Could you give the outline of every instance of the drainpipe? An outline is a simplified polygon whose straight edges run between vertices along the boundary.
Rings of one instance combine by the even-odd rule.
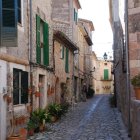
[[[30,34],[30,36],[29,34],[30,39],[29,43],[30,42],[29,44],[30,48],[29,49],[30,57],[29,62],[30,60],[30,86],[32,90],[33,88],[33,67],[31,63],[32,61],[32,0],[30,0],[29,9],[30,7],[30,17],[29,21],[30,21],[29,25],[30,31],[29,30]],[[32,108],[33,111],[33,94],[31,94],[30,100]]]
[[[127,86],[126,84],[127,88],[128,103],[128,136],[131,137],[131,118],[130,120],[131,115],[130,112],[131,114],[130,110],[131,106],[130,107],[131,103],[131,100],[130,102],[131,98],[130,85],[130,76],[129,61],[129,39],[128,24],[128,0],[125,0],[125,31],[126,45],[126,60],[127,74],[126,72],[127,76],[126,74],[127,78],[127,84],[126,82]]]

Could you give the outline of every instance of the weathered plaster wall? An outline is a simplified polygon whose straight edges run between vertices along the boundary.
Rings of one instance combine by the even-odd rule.
[[[6,100],[5,102],[3,98],[4,94],[8,93],[6,92],[7,90],[7,72],[6,74],[7,68],[7,63],[5,61],[1,60],[0,61],[0,140],[5,140],[6,138],[6,113],[7,105]]]

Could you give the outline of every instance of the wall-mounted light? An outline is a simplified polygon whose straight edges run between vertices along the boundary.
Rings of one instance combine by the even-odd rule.
[[[90,73],[93,72],[95,72],[95,69],[97,68],[93,67],[93,70],[90,71]]]

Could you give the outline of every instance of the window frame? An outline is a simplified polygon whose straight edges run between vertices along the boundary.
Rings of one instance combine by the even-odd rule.
[[[24,91],[23,93],[24,89],[21,87],[23,86],[22,83],[23,78],[22,80],[22,74],[25,74],[26,71],[20,70],[22,69],[13,68],[13,105],[21,105],[25,104],[29,102],[28,99],[28,78],[27,81],[27,93],[26,98],[27,96],[26,100],[24,97],[25,100],[23,102],[22,97],[23,96],[24,98],[23,94],[24,96]],[[18,88],[16,89],[16,87],[14,87],[14,83],[16,83],[16,81],[14,81],[14,73],[17,73],[18,75]],[[17,95],[18,97],[18,103],[16,103],[16,101],[14,99],[15,96],[16,98],[15,94],[19,94]],[[19,90],[18,91],[18,93],[16,93],[16,90]]]
[[[63,59],[64,59],[65,49],[64,45],[62,44],[59,46],[61,47],[60,50],[60,58]]]
[[[18,21],[18,25],[23,26],[24,20],[24,14],[23,13],[24,9],[23,4],[23,0],[20,0],[21,1],[20,13],[21,15],[21,22]],[[17,11],[19,9],[18,4],[17,5]],[[18,0],[16,0],[18,1],[20,1]],[[19,12],[17,12],[17,13],[18,13]],[[17,18],[17,20],[18,20],[18,19]]]

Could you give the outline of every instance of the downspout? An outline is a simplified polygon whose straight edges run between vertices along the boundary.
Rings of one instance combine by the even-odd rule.
[[[127,74],[126,72],[127,76],[126,74],[127,78],[126,76],[127,80],[127,84],[126,82],[127,89],[126,92],[127,90],[128,102],[128,136],[131,137],[131,116],[130,112],[131,114],[130,109],[131,101],[129,100],[131,100],[130,85],[130,76],[129,61],[129,41],[128,26],[128,0],[125,0],[125,31],[126,45],[126,62]]]
[[[33,67],[31,61],[32,63],[32,0],[30,0],[29,9],[30,7],[30,20],[29,18],[30,24],[29,22],[30,26],[29,24],[30,32],[29,30],[30,34],[29,35],[30,39],[30,43],[29,44],[30,48],[29,49],[30,57],[29,62],[30,60],[30,86],[33,91]],[[32,108],[33,111],[33,94],[30,95],[30,100]]]
[[[71,96],[74,96],[74,76],[75,72],[74,74],[75,67],[74,63],[75,57],[74,59],[75,55],[73,50],[73,68],[72,81],[72,91],[73,95]]]

